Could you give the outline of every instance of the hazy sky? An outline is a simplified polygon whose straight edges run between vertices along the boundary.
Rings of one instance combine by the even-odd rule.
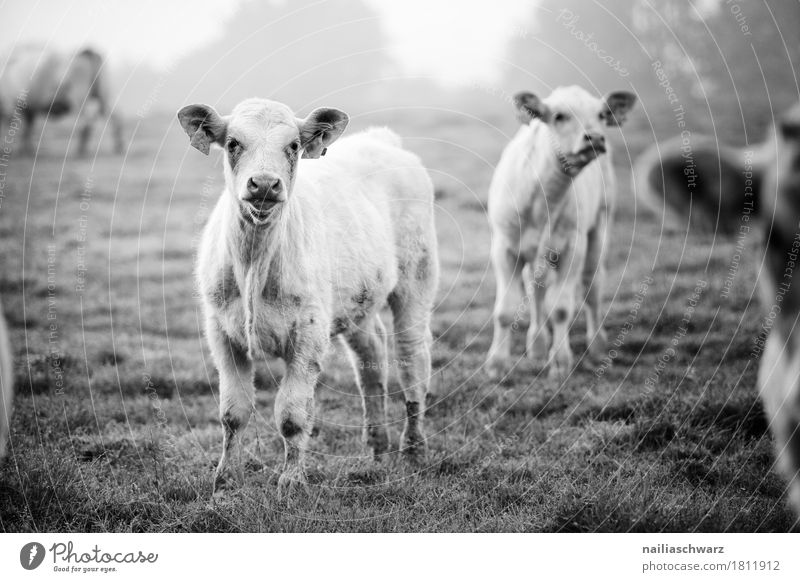
[[[5,46],[27,41],[46,42],[69,48],[90,44],[100,47],[106,52],[111,63],[127,62],[158,68],[166,67],[184,54],[210,44],[223,35],[226,24],[244,4],[256,0],[138,0],[134,2],[112,2],[108,0],[0,0],[0,38]],[[388,52],[406,74],[432,76],[445,85],[496,81],[499,73],[498,61],[503,59],[513,37],[520,32],[521,23],[528,23],[538,0],[362,0],[376,14]],[[286,7],[288,0],[271,0]]]
[[[463,0],[455,2],[444,0],[405,0],[401,1],[367,0],[367,4],[380,15],[381,25],[386,34],[391,54],[408,73],[434,77],[449,85],[476,82],[495,82],[501,69],[498,64],[504,57],[514,35],[522,34],[530,21],[530,15],[535,8],[536,0]]]
[[[22,42],[49,43],[62,48],[74,48],[90,44],[101,48],[112,62],[125,60],[157,67],[165,66],[183,54],[213,41],[222,34],[225,24],[245,0],[138,0],[131,2],[100,0],[0,0],[0,37],[3,45],[13,45]]]

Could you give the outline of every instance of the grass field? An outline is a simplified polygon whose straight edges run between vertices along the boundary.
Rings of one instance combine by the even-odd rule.
[[[663,230],[658,219],[636,210],[630,186],[630,158],[651,140],[642,127],[613,133],[620,190],[610,255],[607,291],[611,366],[583,366],[559,385],[522,358],[522,331],[515,352],[520,359],[511,376],[498,386],[479,369],[491,340],[492,277],[488,259],[489,233],[484,210],[487,185],[501,148],[515,127],[512,114],[483,121],[447,112],[396,112],[354,117],[354,128],[380,121],[397,129],[428,166],[437,185],[437,215],[442,277],[433,326],[434,393],[428,411],[429,456],[423,468],[408,467],[397,457],[375,466],[362,446],[360,401],[342,351],[332,354],[317,392],[318,430],[308,455],[309,491],[284,500],[275,495],[284,449],[271,417],[281,362],[258,365],[257,416],[246,432],[246,486],[212,502],[211,475],[221,449],[215,371],[202,337],[199,305],[193,294],[192,264],[200,228],[222,185],[220,162],[189,149],[173,118],[151,118],[137,126],[125,159],[104,152],[89,160],[64,159],[65,129],[48,127],[38,158],[14,158],[9,169],[0,214],[1,297],[12,334],[18,391],[9,458],[0,470],[0,530],[21,531],[787,531],[796,526],[784,499],[784,484],[774,471],[770,436],[754,386],[757,360],[752,350],[763,319],[755,293],[756,240],[749,241],[728,297],[724,296],[725,278],[735,258],[735,242]],[[402,394],[395,380],[391,381],[390,434],[396,447],[402,425]],[[577,333],[572,345],[580,352],[584,339]]]

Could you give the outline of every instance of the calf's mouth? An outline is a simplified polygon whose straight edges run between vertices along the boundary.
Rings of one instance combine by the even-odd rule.
[[[257,226],[266,224],[273,212],[280,202],[272,200],[265,199],[260,201],[243,201],[242,206],[245,219]]]
[[[604,144],[598,143],[593,145],[591,144],[587,145],[581,149],[574,152],[559,155],[559,160],[562,166],[563,171],[567,174],[574,177],[587,165],[594,160],[607,151]]]

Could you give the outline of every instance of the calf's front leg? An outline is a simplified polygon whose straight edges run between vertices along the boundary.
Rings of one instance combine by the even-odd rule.
[[[312,414],[314,409],[314,388],[321,372],[321,364],[329,343],[327,327],[316,322],[319,318],[309,317],[301,331],[290,336],[286,357],[287,372],[280,384],[275,403],[274,416],[277,427],[284,441],[285,451],[285,461],[283,470],[279,480],[279,491],[291,490],[295,484],[305,484],[304,457],[313,424]]]
[[[246,350],[232,340],[223,332],[214,318],[207,320],[207,335],[212,355],[219,373],[220,383],[220,419],[223,429],[223,447],[221,456],[215,472],[213,489],[215,493],[227,484],[229,464],[233,459],[234,471],[240,483],[244,482],[240,454],[240,446],[241,434],[248,424],[254,404],[253,363],[247,356]]]
[[[607,335],[603,328],[602,294],[605,277],[605,269],[603,263],[606,240],[606,220],[602,217],[599,225],[588,233],[586,259],[582,274],[582,283],[584,291],[584,306],[586,318],[587,354],[598,362],[605,354],[607,343]]]
[[[523,262],[497,237],[492,241],[491,257],[496,279],[496,295],[493,315],[494,323],[493,339],[489,351],[485,367],[487,372],[491,378],[499,379],[506,373],[510,366],[510,361],[512,336],[512,327],[519,317],[520,312],[525,309],[525,298],[523,294],[523,283],[521,277]]]
[[[529,359],[537,366],[546,366],[551,339],[545,316],[544,301],[546,291],[548,266],[544,259],[538,257],[536,262],[526,264],[523,273],[530,314],[530,320],[526,338],[526,353]]]
[[[563,380],[571,373],[574,359],[570,344],[569,332],[575,316],[575,295],[580,282],[584,264],[586,244],[585,238],[579,234],[573,238],[562,242],[555,262],[555,283],[549,286],[545,294],[545,309],[552,328],[552,343],[549,356],[549,368],[548,375],[550,379]]]

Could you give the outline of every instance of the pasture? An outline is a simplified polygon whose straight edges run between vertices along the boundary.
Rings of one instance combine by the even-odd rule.
[[[511,110],[499,105],[495,115],[479,119],[454,112],[401,110],[353,115],[352,131],[376,123],[389,124],[424,161],[437,185],[437,219],[442,275],[433,325],[434,374],[426,424],[429,452],[424,467],[407,466],[397,453],[378,465],[369,459],[361,438],[361,406],[350,364],[340,348],[329,358],[317,396],[316,434],[307,457],[309,489],[285,500],[275,494],[284,448],[271,416],[275,389],[283,370],[280,361],[257,365],[257,414],[245,433],[246,483],[242,489],[211,499],[212,473],[221,449],[215,372],[201,332],[202,318],[194,291],[192,266],[200,229],[223,184],[218,152],[207,158],[190,149],[174,117],[158,116],[133,123],[127,154],[113,157],[106,142],[96,158],[76,160],[63,155],[69,127],[47,127],[37,158],[13,158],[7,172],[0,214],[0,289],[13,343],[18,394],[7,460],[0,470],[0,530],[11,531],[528,531],[540,532],[787,531],[797,526],[785,503],[785,483],[774,473],[771,441],[755,388],[757,344],[765,313],[755,296],[759,262],[755,234],[741,245],[706,233],[666,229],[660,219],[638,209],[630,185],[630,160],[653,140],[641,119],[620,131],[610,131],[619,185],[606,288],[609,353],[605,364],[582,364],[561,384],[524,360],[524,309],[521,305],[513,372],[498,384],[480,370],[490,343],[494,288],[485,207],[487,185],[502,148],[516,127]],[[396,449],[404,412],[401,388],[390,379],[390,436]],[[584,337],[573,332],[573,346],[579,355]],[[392,369],[404,364],[390,355]]]

